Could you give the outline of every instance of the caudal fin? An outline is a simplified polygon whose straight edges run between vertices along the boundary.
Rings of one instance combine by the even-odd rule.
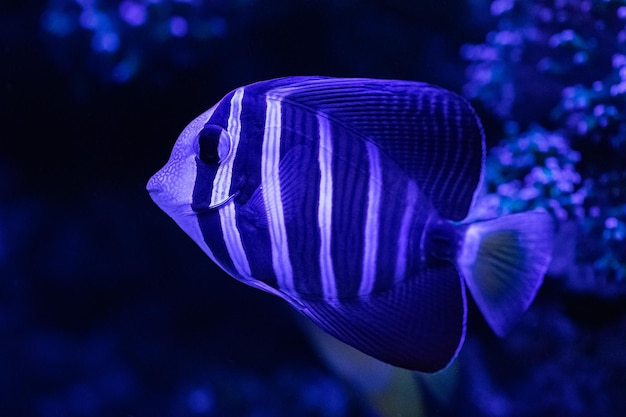
[[[530,305],[542,283],[544,275],[550,263],[553,243],[554,226],[551,216],[544,212],[526,212],[462,226],[466,228],[465,236],[457,262],[460,270],[473,297],[486,320],[497,335],[504,336],[508,331]]]

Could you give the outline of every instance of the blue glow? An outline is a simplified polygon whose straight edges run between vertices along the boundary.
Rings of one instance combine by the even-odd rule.
[[[616,228],[618,225],[618,220],[614,217],[608,217],[605,221],[605,226],[606,228],[611,229]]]
[[[186,20],[182,17],[178,16],[175,16],[170,19],[170,31],[173,36],[178,37],[183,37],[187,34],[188,30],[188,25]]]
[[[610,91],[611,96],[618,96],[623,95],[626,91],[626,82],[623,81],[618,84],[611,86]]]
[[[138,69],[138,64],[136,59],[132,58],[127,58],[119,63],[115,66],[112,72],[112,76],[115,81],[119,83],[124,83],[129,81],[133,78],[136,73]]]
[[[147,17],[147,12],[146,8],[143,4],[132,1],[123,1],[119,6],[119,13],[123,20],[127,23],[132,26],[140,26],[146,23]]]
[[[492,2],[491,7],[491,13],[493,16],[497,16],[512,9],[514,5],[514,0],[496,0]]]
[[[71,17],[65,13],[59,11],[53,10],[47,10],[42,16],[42,27],[46,30],[57,36],[63,37],[70,34],[75,30],[76,26],[73,21]]]
[[[586,63],[589,59],[589,54],[585,51],[580,51],[576,53],[573,58],[574,63],[578,64],[582,64]]]
[[[84,8],[92,8],[96,2],[96,0],[75,0],[76,3]]]
[[[163,59],[180,68],[181,62],[198,64],[207,58],[206,48],[211,48],[211,39],[224,37],[227,33],[229,23],[220,15],[232,9],[240,9],[244,6],[239,2],[220,1],[204,2],[200,0],[121,0],[115,1],[93,0],[48,0],[48,10],[42,15],[41,26],[47,33],[55,36],[47,38],[51,47],[58,50],[59,60],[65,68],[74,68],[85,73],[90,73],[105,82],[126,82],[136,78],[137,74],[158,62],[159,76],[153,75],[147,79],[169,79]],[[85,45],[80,38],[85,36],[85,31],[91,37],[90,50],[80,51],[68,58],[66,52],[74,47],[68,48],[69,35],[75,36],[71,41],[78,45]],[[194,41],[202,41],[202,51],[198,51],[198,43],[186,43],[182,50],[168,43],[171,38],[187,39]],[[132,55],[134,63],[127,61]]]
[[[120,42],[119,37],[116,32],[97,32],[94,36],[92,40],[92,47],[95,51],[100,52],[113,53],[117,51],[119,47]]]
[[[206,414],[211,412],[215,405],[215,399],[213,394],[205,389],[199,388],[190,392],[187,399],[188,406],[191,411],[197,414]]]
[[[85,9],[80,15],[79,22],[81,26],[85,29],[96,29],[101,23],[102,19],[100,14],[96,10],[92,9]]]

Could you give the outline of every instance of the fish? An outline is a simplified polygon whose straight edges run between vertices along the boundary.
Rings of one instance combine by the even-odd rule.
[[[167,164],[149,179],[147,190],[153,201],[178,224],[223,271],[243,283],[278,296],[330,335],[374,358],[397,367],[430,373],[446,368],[457,356],[467,333],[468,290],[488,324],[498,336],[505,336],[533,301],[550,263],[554,234],[553,218],[547,212],[531,211],[480,221],[466,220],[481,188],[485,167],[485,134],[480,120],[468,100],[444,88],[416,81],[310,76],[293,76],[261,81],[235,89],[185,127],[175,143]]]

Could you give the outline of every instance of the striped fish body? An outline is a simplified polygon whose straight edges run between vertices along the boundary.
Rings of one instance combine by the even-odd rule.
[[[443,89],[421,83],[385,80],[290,77],[253,84],[233,91],[191,123],[180,135],[168,164],[151,179],[147,187],[156,203],[169,214],[223,270],[240,281],[280,296],[330,334],[372,356],[398,366],[425,371],[440,370],[456,356],[464,338],[466,318],[465,281],[473,275],[482,235],[516,226],[496,224],[482,229],[477,241],[465,238],[477,229],[453,224],[466,216],[482,176],[484,148],[482,130],[473,110],[463,99]],[[519,297],[522,312],[533,297],[545,270],[532,270],[537,275]],[[487,306],[486,319],[501,313],[502,307]],[[468,281],[471,291],[480,286]],[[550,240],[544,234],[534,239]]]

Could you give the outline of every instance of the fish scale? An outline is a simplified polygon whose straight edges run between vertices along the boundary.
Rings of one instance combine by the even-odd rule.
[[[431,373],[448,365],[457,356],[465,337],[467,318],[466,285],[495,334],[503,336],[531,304],[549,264],[553,238],[553,223],[548,213],[530,212],[474,223],[463,223],[477,193],[484,171],[484,136],[478,116],[464,99],[442,88],[412,81],[307,77],[285,77],[238,88],[187,126],[177,141],[169,161],[147,184],[151,196],[223,270],[238,280],[282,298],[332,336],[386,363]]]

